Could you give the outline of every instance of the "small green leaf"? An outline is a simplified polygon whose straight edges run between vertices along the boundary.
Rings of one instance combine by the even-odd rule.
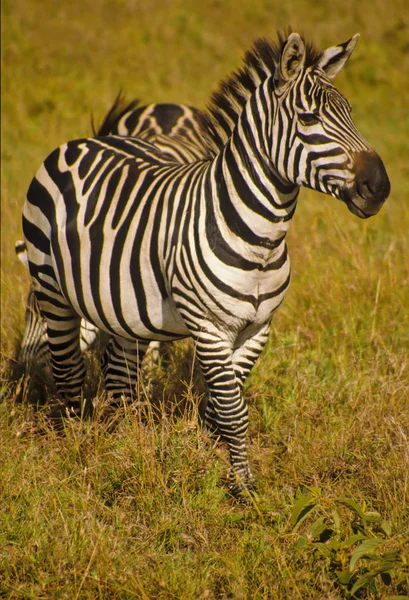
[[[326,546],[335,552],[338,552],[341,547],[341,542],[338,541],[334,539],[333,539],[327,543],[326,542]]]
[[[319,537],[322,532],[327,528],[327,517],[323,516],[317,519],[311,526],[308,532],[308,533],[312,539]]]
[[[365,520],[371,522],[376,523],[382,520],[382,518],[380,514],[378,512],[374,511],[369,511],[365,513],[364,512],[364,516]]]
[[[294,529],[296,529],[306,517],[308,514],[317,504],[315,497],[310,494],[300,497],[295,504],[292,511],[290,518],[290,522],[295,526]]]
[[[376,572],[370,571],[360,577],[356,582],[352,588],[350,592],[351,596],[352,596],[360,589],[365,586],[371,581],[373,580],[376,575]]]
[[[345,570],[341,571],[336,571],[336,574],[341,585],[348,585],[351,578],[352,574],[349,570]]]
[[[393,549],[395,550],[390,550],[386,552],[382,555],[382,559],[387,561],[391,561],[395,564],[397,563],[401,563],[401,557],[400,550],[398,549]]]
[[[365,534],[359,533],[353,535],[349,537],[341,543],[341,547],[344,549],[348,548],[359,541],[363,540],[368,538],[364,535]]]
[[[307,540],[305,537],[302,537],[296,542],[295,547],[298,549],[300,549],[304,548],[307,544]]]
[[[337,498],[336,501],[337,502],[346,506],[354,511],[360,518],[365,519],[365,513],[363,509],[354,501],[350,499],[346,498]]]
[[[387,573],[398,566],[399,566],[400,562],[399,556],[392,556],[386,557],[386,555],[383,555],[381,559],[378,562],[378,564],[377,569],[380,574],[385,573]]]
[[[333,509],[331,513],[334,521],[334,526],[336,531],[339,532],[341,527],[341,519],[339,513],[336,509]]]
[[[380,525],[381,528],[388,537],[390,537],[392,532],[392,528],[391,524],[387,521],[383,519]]]
[[[306,486],[308,490],[310,490],[311,493],[314,497],[319,498],[321,495],[321,489],[315,486]]]
[[[381,544],[385,543],[385,540],[375,538],[371,539],[366,540],[356,548],[352,554],[350,561],[350,569],[352,572],[357,561],[361,558],[365,556],[370,557],[374,550]]]
[[[330,558],[332,557],[334,553],[332,549],[328,544],[320,542],[315,542],[314,544],[313,542],[313,547],[322,553],[325,557]]]
[[[247,515],[243,514],[237,514],[239,515],[234,515],[226,517],[225,520],[226,523],[232,523],[247,519]]]

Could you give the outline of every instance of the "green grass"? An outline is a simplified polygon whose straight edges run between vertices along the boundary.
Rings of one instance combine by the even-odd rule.
[[[408,595],[409,487],[409,121],[407,117],[407,82],[409,78],[409,11],[404,0],[318,3],[305,0],[270,2],[259,0],[190,3],[178,0],[73,2],[7,0],[3,1],[2,150],[2,352],[0,426],[0,598],[218,599],[347,598],[362,575],[367,579],[355,597],[377,599]],[[26,271],[14,258],[14,240],[21,238],[21,213],[28,184],[44,157],[61,142],[90,133],[90,111],[100,120],[120,88],[145,102],[175,100],[203,107],[218,81],[238,65],[251,40],[290,23],[321,46],[342,42],[358,31],[363,37],[337,84],[353,105],[354,122],[385,160],[393,192],[379,215],[364,222],[352,216],[340,202],[303,189],[288,239],[294,279],[284,305],[274,319],[269,344],[248,381],[246,392],[250,409],[250,457],[258,484],[258,497],[248,505],[237,504],[226,495],[227,454],[198,427],[197,409],[202,389],[200,377],[191,367],[192,353],[189,343],[179,343],[142,394],[139,412],[124,409],[107,421],[102,415],[104,398],[95,361],[86,392],[99,398],[93,421],[67,422],[61,431],[55,429],[47,416],[52,387],[45,373],[34,373],[33,381],[12,379],[14,349],[22,335],[24,302],[29,283]],[[345,574],[364,539],[346,546],[344,542],[359,531],[365,540],[381,540],[371,557],[357,560],[347,586]],[[369,575],[382,558],[394,555],[389,576]],[[354,501],[363,515],[377,511],[381,518],[370,522],[338,499]],[[299,499],[311,501],[311,511],[294,518],[294,507]]]

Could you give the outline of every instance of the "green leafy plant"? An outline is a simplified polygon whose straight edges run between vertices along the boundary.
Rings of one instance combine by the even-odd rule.
[[[324,498],[318,488],[310,488],[309,493],[300,496],[294,506],[290,518],[291,529],[299,535],[295,545],[298,551],[324,560],[324,566],[349,599],[361,596],[365,591],[378,594],[380,582],[386,587],[394,583],[394,588],[407,594],[409,581],[409,535],[393,534],[391,524],[375,511],[368,510],[365,504],[361,506],[350,498],[338,498],[332,499]],[[405,595],[384,596],[389,600],[409,598]]]

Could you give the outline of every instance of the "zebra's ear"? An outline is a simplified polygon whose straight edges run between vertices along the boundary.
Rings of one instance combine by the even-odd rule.
[[[318,66],[324,70],[328,78],[333,79],[342,68],[352,53],[356,45],[359,38],[359,34],[355,34],[351,39],[344,43],[337,46],[331,47],[325,50],[318,62]]]
[[[288,37],[282,50],[278,67],[278,72],[276,75],[277,82],[282,85],[296,78],[303,68],[305,60],[305,46],[302,39],[298,33],[291,33]]]

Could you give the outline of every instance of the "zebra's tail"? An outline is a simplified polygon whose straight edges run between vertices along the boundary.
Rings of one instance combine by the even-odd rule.
[[[47,363],[48,353],[48,344],[46,334],[46,326],[40,314],[38,303],[35,297],[33,286],[31,285],[26,301],[25,312],[25,329],[20,349],[17,360],[21,364],[35,360],[40,363]],[[26,243],[21,240],[15,241],[15,251],[19,260],[29,269],[28,255]]]
[[[93,117],[91,117],[91,124],[94,137],[95,136],[106,136],[111,134],[122,117],[127,113],[135,109],[139,105],[139,100],[135,99],[127,104],[122,94],[122,90],[120,90],[112,106],[108,112],[99,128],[97,129],[94,122]]]
[[[18,358],[18,362],[22,363],[35,360],[41,363],[45,363],[49,361],[48,350],[48,345],[45,322],[41,315],[37,300],[36,300],[33,286],[31,285],[26,302],[25,313],[25,330]],[[81,323],[80,338],[81,351],[83,352],[93,347],[99,339],[100,333],[96,326],[82,319]],[[29,269],[28,255],[26,243],[21,240],[15,241],[15,252],[20,261]]]
[[[28,270],[29,266],[28,263],[28,259],[27,248],[25,242],[21,240],[19,240],[15,242],[15,250],[16,254],[19,259],[27,268]]]

